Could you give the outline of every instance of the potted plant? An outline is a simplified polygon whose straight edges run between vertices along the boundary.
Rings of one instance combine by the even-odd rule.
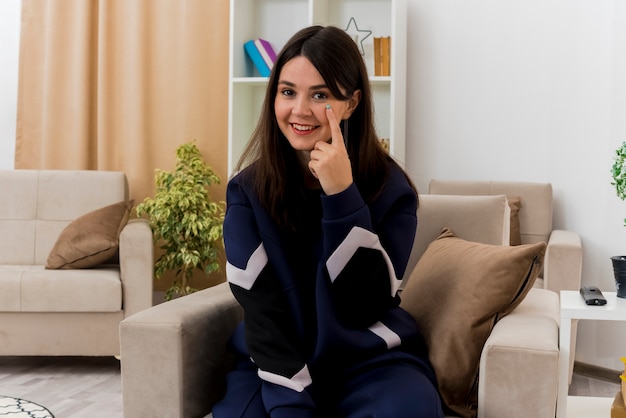
[[[185,143],[176,149],[176,163],[174,171],[155,170],[156,192],[154,198],[149,197],[136,207],[137,216],[147,215],[154,234],[154,242],[163,252],[155,262],[155,276],[158,280],[168,271],[174,272],[174,280],[172,286],[166,290],[166,300],[197,291],[188,284],[195,270],[203,270],[207,275],[220,269],[220,254],[223,247],[222,238],[222,228],[224,216],[224,202],[212,202],[208,189],[211,185],[220,183],[220,178],[203,160],[200,152],[194,143]]]
[[[614,162],[611,171],[613,180],[611,183],[615,188],[617,196],[622,200],[626,200],[626,141],[624,141],[619,148],[615,149]],[[611,257],[616,283],[617,297],[626,298],[626,256],[622,255]],[[626,218],[624,221],[624,226],[626,226]]]

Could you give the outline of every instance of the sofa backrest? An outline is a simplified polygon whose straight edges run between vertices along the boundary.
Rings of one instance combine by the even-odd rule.
[[[0,265],[44,265],[49,253],[62,230],[72,221],[86,213],[128,199],[128,184],[124,172],[81,170],[0,170]]]
[[[495,245],[508,245],[510,229],[510,209],[505,195],[483,196],[466,196],[421,194],[417,213],[418,224],[411,254],[404,275],[403,284],[407,280],[421,256],[426,250],[429,244],[438,237],[444,228],[450,228],[458,237],[469,241]]]
[[[521,201],[521,207],[519,213],[521,244],[529,244],[543,241],[547,242],[552,231],[553,205],[552,187],[550,183],[516,182],[481,181],[449,180],[432,179],[429,186],[429,193],[434,194],[457,195],[505,195],[509,198],[520,197]]]

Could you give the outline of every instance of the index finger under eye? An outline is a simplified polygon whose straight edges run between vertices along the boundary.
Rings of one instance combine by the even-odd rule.
[[[341,130],[335,114],[334,113],[330,105],[326,105],[326,113],[329,123],[331,131],[332,140],[332,144],[335,145],[344,144]]]

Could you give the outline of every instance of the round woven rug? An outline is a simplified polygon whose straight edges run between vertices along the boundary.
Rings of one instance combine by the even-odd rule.
[[[0,395],[0,416],[7,416],[13,418],[54,418],[54,415],[44,407],[29,401],[12,397],[9,397]]]

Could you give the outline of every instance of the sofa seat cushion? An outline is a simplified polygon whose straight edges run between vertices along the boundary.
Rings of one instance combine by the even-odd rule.
[[[0,265],[0,312],[117,312],[122,310],[122,287],[120,276],[119,267],[113,265],[94,269],[72,270],[50,270],[41,265],[28,266],[22,265]]]

